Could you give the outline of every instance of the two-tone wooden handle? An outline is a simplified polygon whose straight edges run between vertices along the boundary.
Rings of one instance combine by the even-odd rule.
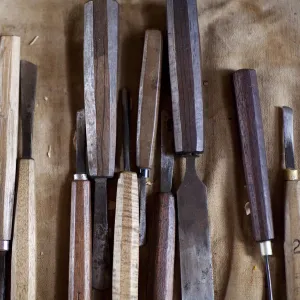
[[[154,273],[153,296],[154,300],[173,300],[174,265],[175,249],[175,204],[173,195],[170,193],[161,193],[159,196],[159,200],[157,203],[157,213],[156,213],[158,220],[156,223],[155,237],[155,254]]]
[[[233,77],[236,100],[242,149],[244,169],[251,208],[251,214],[254,237],[257,242],[262,242],[270,240],[274,238],[273,224],[270,197],[266,155],[264,139],[262,119],[257,79],[255,70],[244,69],[234,72]]]
[[[72,182],[71,203],[71,212],[70,235],[70,246],[69,269],[69,300],[90,300],[92,295],[92,231],[91,208],[90,182],[87,180],[75,180]]]
[[[287,169],[286,172],[285,202],[285,239],[284,243],[285,261],[286,278],[287,292],[287,300],[300,300],[300,181],[298,181],[298,170],[291,170]]]
[[[120,176],[117,189],[116,210],[115,221],[114,244],[113,265],[113,300],[131,300],[138,299],[138,285],[139,263],[139,209],[138,186],[138,182],[136,173],[130,172],[122,172]]]
[[[19,107],[19,88],[20,66],[20,38],[15,36],[2,36],[0,40],[0,135],[1,139],[0,148],[0,230],[0,250],[8,250],[12,232],[12,218],[14,202],[16,169],[18,133]]]
[[[19,176],[16,203],[16,211],[14,223],[14,231],[12,249],[11,276],[11,299],[32,300],[36,299],[36,262],[37,258],[36,254],[36,214],[35,191],[35,177],[34,173],[35,165],[33,159],[21,159],[19,163]]]

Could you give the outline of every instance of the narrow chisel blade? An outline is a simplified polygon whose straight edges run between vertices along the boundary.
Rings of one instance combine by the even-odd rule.
[[[290,107],[284,106],[283,109],[283,117],[284,137],[284,142],[285,160],[285,164],[287,169],[295,169],[294,147],[293,124],[293,111]]]

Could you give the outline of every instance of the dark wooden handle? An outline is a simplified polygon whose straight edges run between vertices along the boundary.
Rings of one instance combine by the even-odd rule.
[[[91,300],[92,284],[92,234],[91,213],[90,182],[86,180],[72,181],[71,204],[70,240],[69,274],[69,300],[79,300],[77,299],[87,300]]]
[[[249,198],[251,206],[251,213],[252,223],[255,240],[258,242],[269,240],[274,238],[272,214],[271,208],[269,186],[264,138],[260,103],[257,80],[256,74],[255,70],[244,69],[235,72],[233,76],[240,132],[242,148],[244,168]]]
[[[155,254],[153,294],[153,300],[173,300],[173,290],[174,268],[175,244],[175,207],[174,198],[171,193],[163,193],[159,195],[159,200],[157,204],[158,208],[157,209],[158,222],[156,224],[155,237],[156,235],[155,246]]]
[[[158,119],[161,73],[162,49],[162,41],[161,32],[157,30],[147,30],[145,36],[143,59],[140,83],[138,111],[137,134],[137,162],[137,166],[141,168],[152,168],[155,148]]]
[[[173,117],[174,129],[175,149],[178,154],[198,154],[203,152],[204,147],[203,124],[202,81],[201,76],[200,45],[197,6],[196,0],[167,0],[167,17],[168,31],[169,63],[172,95]]]

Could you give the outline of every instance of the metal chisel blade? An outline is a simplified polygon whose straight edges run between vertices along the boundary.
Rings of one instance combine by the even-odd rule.
[[[37,66],[27,61],[21,61],[20,72],[20,105],[22,125],[22,158],[32,158],[32,138],[33,122],[35,103],[36,86],[37,78]]]
[[[161,113],[161,177],[160,188],[161,192],[167,193],[171,191],[172,185],[172,180],[174,163],[173,146],[174,148],[173,141],[173,135],[172,120],[170,115],[165,109]]]
[[[281,109],[283,109],[283,115],[284,141],[285,160],[285,164],[287,169],[295,169],[294,147],[293,124],[293,110],[289,107],[285,106]]]
[[[85,165],[86,153],[85,151],[86,147],[86,143],[85,122],[85,114],[84,110],[81,110],[77,112],[76,133],[76,173],[79,174],[85,174],[86,172],[86,163]]]

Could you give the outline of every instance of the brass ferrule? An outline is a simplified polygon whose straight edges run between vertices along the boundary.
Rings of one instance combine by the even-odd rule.
[[[298,179],[298,170],[290,169],[285,169],[284,176],[286,181],[297,181]]]

